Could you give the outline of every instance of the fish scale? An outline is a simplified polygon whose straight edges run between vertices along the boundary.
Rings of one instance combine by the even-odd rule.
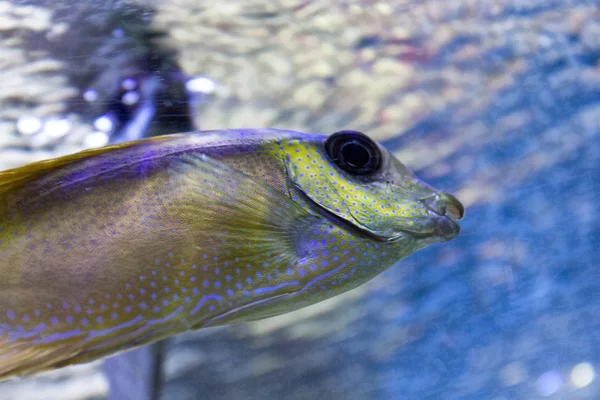
[[[421,199],[441,195],[448,202],[455,201],[418,180],[399,162],[380,149],[387,161],[378,177],[357,177],[333,164],[324,147],[326,136],[275,130],[241,130],[174,135],[105,148],[31,165],[0,174],[0,333],[0,379],[93,360],[191,329],[266,318],[307,306],[357,287],[419,248],[454,237],[459,230],[447,231],[450,217],[432,212]]]

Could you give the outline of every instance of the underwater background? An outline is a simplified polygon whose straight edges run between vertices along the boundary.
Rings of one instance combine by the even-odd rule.
[[[0,1],[0,169],[120,141],[197,129],[269,127],[327,134],[343,129],[361,130],[379,141],[428,183],[456,195],[468,209],[460,236],[448,244],[432,246],[412,255],[359,289],[309,308],[264,321],[187,333],[162,343],[164,376],[161,399],[491,399],[600,399],[600,392],[600,192],[600,0],[234,0],[226,2],[199,0],[30,0]],[[107,399],[109,387],[102,361],[0,384],[0,400]]]

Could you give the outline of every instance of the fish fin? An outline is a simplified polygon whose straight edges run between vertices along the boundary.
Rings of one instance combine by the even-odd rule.
[[[72,346],[48,347],[33,347],[26,343],[11,344],[1,343],[0,347],[2,350],[0,354],[0,381],[13,377],[26,376],[35,373],[52,369],[56,363],[77,353],[79,347],[74,345]]]
[[[175,135],[168,135],[149,138],[141,140],[117,144],[99,148],[90,149],[56,158],[34,162],[23,166],[7,170],[0,172],[0,194],[5,193],[14,188],[21,186],[61,167],[98,155],[122,149],[131,148],[143,143],[147,143],[153,141],[158,141],[173,137]]]
[[[298,240],[299,234],[320,219],[292,199],[291,195],[257,177],[251,176],[240,171],[222,161],[203,154],[180,157],[170,168],[170,172],[176,185],[187,185],[186,191],[193,200],[180,202],[188,205],[178,211],[188,215],[186,221],[194,220],[194,231],[206,231],[206,237],[200,240],[207,242],[211,241],[221,247],[222,251],[238,252],[240,266],[248,263],[261,265],[265,262],[280,265],[281,271],[299,264],[303,255]],[[285,311],[273,306],[274,302],[286,298],[302,288],[302,283],[298,281],[258,295],[248,296],[233,310],[229,310],[223,313],[209,314],[199,320],[190,319],[191,329],[260,319],[279,314]],[[260,291],[261,286],[247,289]],[[235,244],[242,244],[243,248],[237,248]],[[267,304],[271,309],[265,311]]]
[[[282,235],[287,235],[297,222],[306,218],[309,213],[288,195],[263,181],[236,169],[220,160],[204,154],[188,155],[179,158],[170,165],[171,176],[188,188],[191,201],[182,202],[183,206],[177,211],[188,214],[199,227],[210,226],[214,223],[218,224],[219,231],[235,236],[239,239],[254,241],[257,246],[261,240],[280,247],[282,243]]]
[[[158,341],[169,336],[172,328],[168,321],[161,321],[147,327],[141,320],[139,324],[132,325],[119,332],[119,335],[98,336],[91,338],[85,333],[66,339],[44,343],[33,343],[28,340],[11,340],[6,337],[0,339],[0,382],[14,377],[21,377],[53,370],[72,365],[89,362]],[[185,330],[182,325],[180,332]]]

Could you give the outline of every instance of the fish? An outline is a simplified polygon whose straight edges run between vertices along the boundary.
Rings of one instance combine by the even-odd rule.
[[[0,172],[0,381],[100,359],[191,330],[262,319],[304,308],[362,285],[407,256],[434,243],[446,242],[458,236],[465,208],[456,198],[425,183],[378,143],[362,132],[346,130],[327,135],[274,129],[243,129],[194,132],[160,136],[85,151]]]

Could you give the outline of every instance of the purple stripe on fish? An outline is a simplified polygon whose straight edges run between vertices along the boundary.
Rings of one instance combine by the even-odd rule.
[[[180,306],[173,312],[169,315],[163,318],[157,319],[152,320],[147,323],[146,326],[150,326],[166,322],[172,319],[183,310],[183,306]]]
[[[103,330],[97,331],[92,331],[88,334],[90,338],[94,337],[107,335],[120,330],[134,325],[139,322],[143,320],[143,316],[139,315],[137,317],[127,322],[118,325],[114,327]]]
[[[22,326],[18,326],[15,328],[8,328],[8,338],[7,342],[9,343],[21,339],[27,339],[33,337],[37,335],[47,327],[45,324],[40,324],[30,331],[26,331]]]
[[[193,315],[197,313],[207,301],[211,300],[215,300],[219,302],[222,300],[222,297],[218,295],[213,294],[209,294],[202,297],[198,303],[193,310],[191,310],[190,314]]]
[[[32,341],[33,344],[40,344],[49,343],[62,340],[65,340],[82,334],[82,331],[79,329],[75,329],[75,330],[64,332],[55,333],[45,337],[38,339]]]
[[[297,286],[301,284],[297,281],[293,281],[291,282],[284,282],[274,286],[255,289],[254,292],[255,295],[259,295],[272,292],[284,287],[289,286]]]
[[[319,281],[323,279],[329,278],[330,276],[334,275],[346,267],[346,263],[342,263],[340,266],[332,270],[327,273],[320,275],[307,283],[301,290],[301,292],[306,290],[312,286]]]

